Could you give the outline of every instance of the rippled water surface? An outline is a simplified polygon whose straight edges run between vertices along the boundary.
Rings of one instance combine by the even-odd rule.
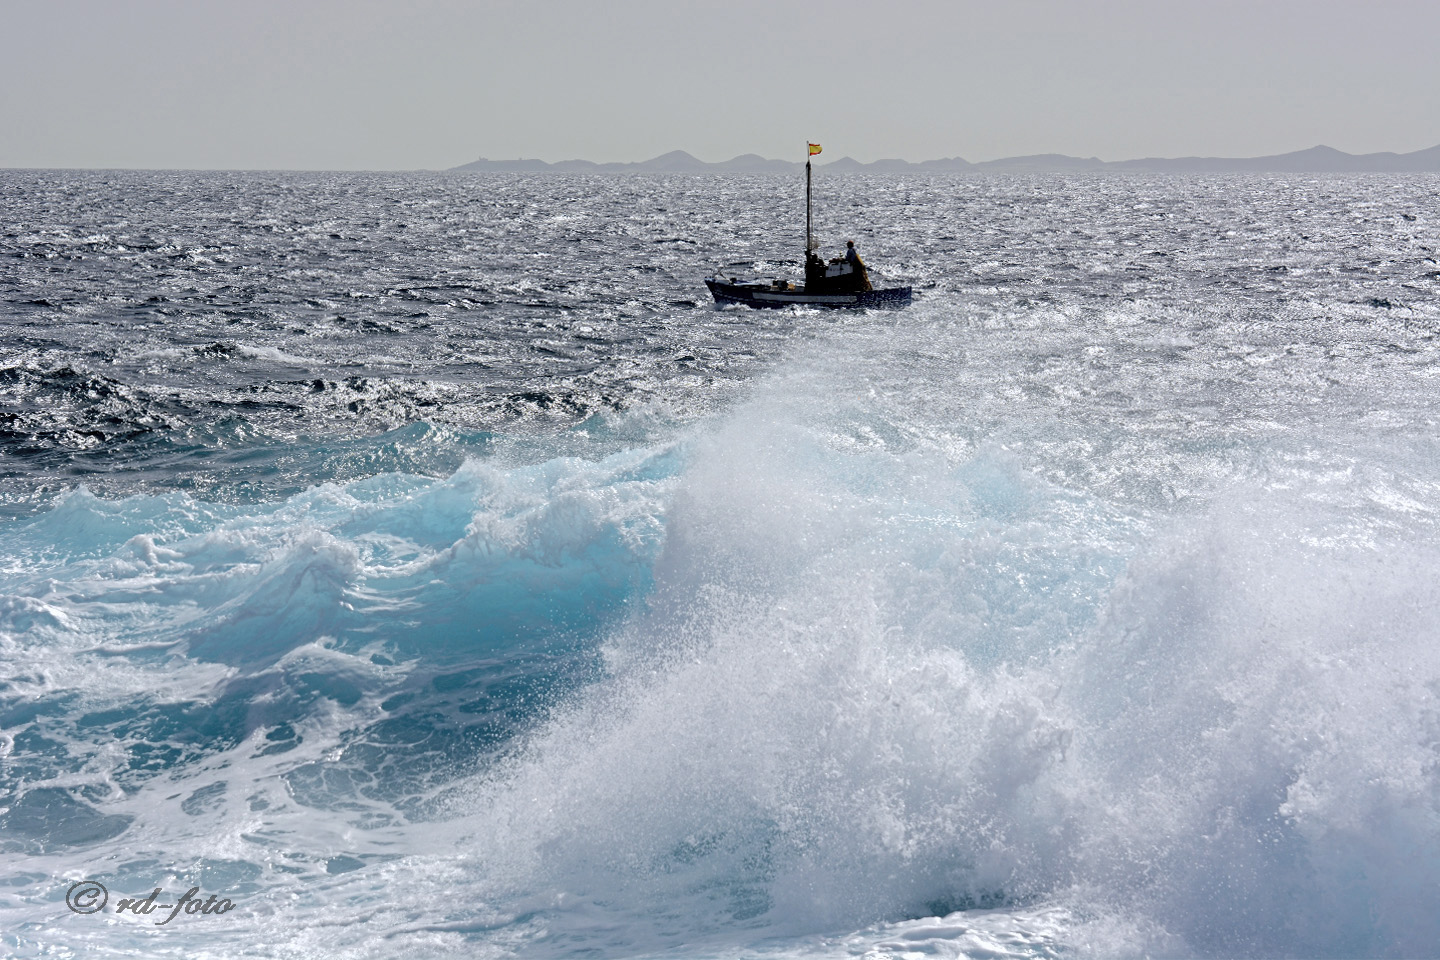
[[[0,171],[0,943],[14,956],[1440,956],[1440,546],[1440,197],[1440,178],[834,178],[817,184],[817,230],[834,253],[852,236],[876,275],[916,288],[911,309],[884,313],[716,310],[700,279],[726,263],[798,274],[804,195],[787,179]],[[116,902],[197,888],[235,903],[225,915],[117,914]],[[112,897],[98,914],[73,913],[64,897],[78,880],[102,882]]]

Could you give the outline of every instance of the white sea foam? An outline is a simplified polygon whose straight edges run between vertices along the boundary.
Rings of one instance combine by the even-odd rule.
[[[1387,501],[1364,479],[1351,484],[1350,503],[1368,505],[1343,521],[1327,508],[1326,474],[1290,473],[1282,484],[1221,481],[1198,509],[1156,509],[1160,501],[1106,503],[1043,480],[1067,465],[1050,461],[1041,472],[981,446],[967,460],[929,435],[917,442],[873,410],[854,411],[828,373],[855,371],[822,351],[698,443],[667,517],[665,547],[649,605],[613,637],[607,651],[612,677],[581,695],[509,765],[476,784],[467,846],[475,858],[474,890],[486,901],[546,917],[534,950],[564,952],[568,943],[592,943],[596,923],[619,923],[629,950],[703,952],[745,928],[752,939],[791,938],[784,950],[821,950],[804,931],[843,930],[930,907],[997,904],[1019,931],[1013,949],[1107,954],[1427,953],[1440,930],[1422,903],[1435,886],[1438,552],[1410,534],[1433,525],[1433,507],[1401,534]],[[931,936],[909,923],[926,950],[964,956],[993,948],[957,933],[964,918]],[[1413,463],[1403,449],[1369,469],[1406,481]],[[884,956],[911,934],[877,935],[866,948]],[[856,415],[870,415],[869,443],[853,443]],[[1132,471],[1168,470],[1166,463],[1130,465]]]

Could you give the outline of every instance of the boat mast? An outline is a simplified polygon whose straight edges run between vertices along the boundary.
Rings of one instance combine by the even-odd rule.
[[[806,181],[806,221],[806,233],[805,256],[808,260],[811,251],[812,231],[811,196],[811,170],[810,149],[807,144]]]

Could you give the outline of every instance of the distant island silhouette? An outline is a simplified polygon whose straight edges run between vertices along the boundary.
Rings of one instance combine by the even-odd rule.
[[[904,174],[1071,173],[1393,173],[1440,172],[1440,145],[1406,154],[1388,152],[1353,155],[1322,145],[1305,150],[1254,158],[1185,157],[1108,161],[1055,154],[1024,156],[972,163],[958,157],[918,162],[887,158],[864,164],[847,156],[815,167],[831,174],[900,173]],[[481,159],[453,168],[448,172],[483,173],[632,174],[661,173],[722,175],[792,174],[804,167],[802,162],[767,159],[751,153],[715,163],[702,161],[680,149],[643,162],[603,163],[577,159],[550,163],[536,159],[502,160]]]

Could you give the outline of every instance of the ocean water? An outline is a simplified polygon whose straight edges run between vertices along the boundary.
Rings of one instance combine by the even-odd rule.
[[[0,954],[24,957],[1440,957],[1440,177],[846,179],[817,182],[817,228],[831,248],[852,236],[876,275],[916,287],[911,309],[884,313],[716,310],[700,279],[723,263],[796,271],[804,197],[787,179],[0,171]],[[172,904],[192,887],[215,911],[116,911],[123,899]]]

